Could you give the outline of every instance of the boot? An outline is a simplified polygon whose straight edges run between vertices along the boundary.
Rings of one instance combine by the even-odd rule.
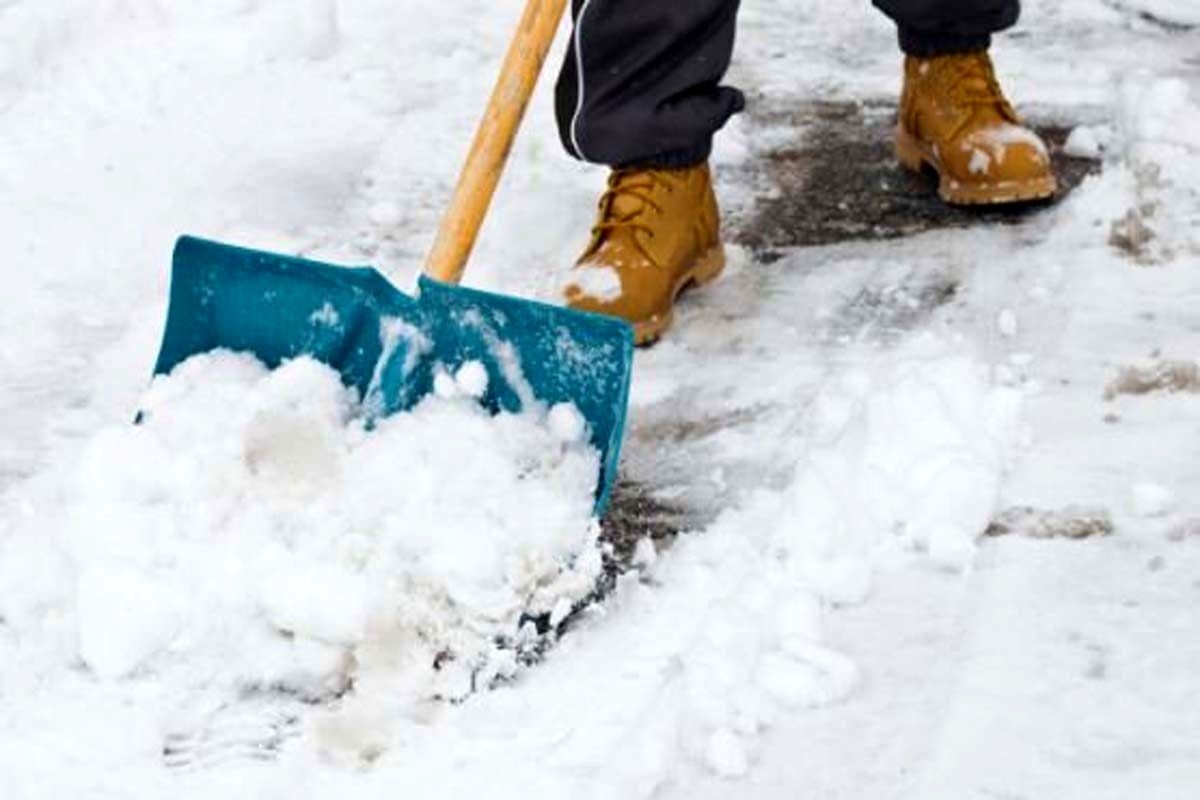
[[[1047,148],[1039,136],[1023,124],[999,87],[987,51],[927,58],[907,56],[896,143],[897,156],[905,167],[919,172],[927,164],[939,175],[939,196],[950,204],[998,204],[1051,198],[1057,187]]]
[[[675,299],[686,287],[712,282],[724,268],[725,256],[719,233],[718,209],[707,164],[681,169],[614,169],[599,203],[599,214],[587,248],[571,272],[563,292],[568,306],[575,309],[623,318],[633,325],[637,345],[654,343],[671,324]]]

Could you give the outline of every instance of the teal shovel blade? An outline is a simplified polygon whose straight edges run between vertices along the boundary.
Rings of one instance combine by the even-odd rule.
[[[591,441],[601,455],[601,471],[596,491],[595,512],[603,515],[615,480],[626,419],[633,355],[633,329],[621,320],[452,285],[421,277],[415,298],[399,291],[375,269],[342,267],[183,236],[175,246],[166,328],[154,374],[165,374],[190,356],[217,349],[250,353],[272,368],[293,357],[308,355],[336,369],[346,385],[356,388],[371,414],[384,415],[408,409],[430,392],[438,369],[453,371],[470,360],[482,363],[490,376],[484,403],[490,410],[517,412],[533,403],[573,402],[588,423]]]

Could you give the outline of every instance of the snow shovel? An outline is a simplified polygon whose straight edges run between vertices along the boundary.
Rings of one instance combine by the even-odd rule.
[[[181,238],[175,246],[167,322],[155,373],[164,374],[192,355],[220,348],[251,353],[272,368],[293,357],[309,355],[337,369],[346,384],[358,389],[370,414],[384,415],[409,408],[430,392],[437,373],[476,360],[485,366],[490,381],[483,401],[491,411],[518,411],[536,404],[574,403],[588,423],[591,440],[602,456],[595,500],[595,513],[603,515],[614,482],[625,423],[633,354],[633,328],[620,320],[458,286],[567,0],[528,0],[525,10],[414,297],[401,292],[373,267],[347,268],[188,237]]]

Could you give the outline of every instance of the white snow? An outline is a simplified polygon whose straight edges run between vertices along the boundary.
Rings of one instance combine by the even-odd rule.
[[[1098,159],[1111,144],[1113,136],[1113,132],[1110,126],[1102,126],[1080,125],[1072,129],[1063,147],[1064,153],[1071,156],[1086,158]]]
[[[1048,160],[1049,156],[1045,144],[1038,135],[1025,127],[1008,123],[1003,123],[975,132],[965,139],[962,146],[973,153],[968,167],[973,174],[986,172],[991,163],[1004,164],[1009,146],[1022,145],[1030,149],[1039,159]]]
[[[78,659],[98,680],[128,679],[129,719],[113,718],[119,728],[162,711],[133,703],[139,681],[149,681],[180,696],[236,694],[273,686],[316,698],[354,682],[385,681],[410,703],[467,694],[477,674],[510,674],[515,664],[496,645],[516,638],[522,616],[568,609],[591,591],[601,564],[591,512],[599,456],[582,437],[565,438],[555,425],[531,415],[490,415],[471,400],[433,398],[366,431],[354,397],[328,367],[300,358],[270,373],[247,356],[217,353],[195,357],[154,383],[143,399],[144,424],[106,428],[85,445],[78,464],[67,464],[29,487],[30,518],[0,543],[0,608],[20,657],[52,641],[57,630],[75,629],[78,645],[65,641],[34,668],[37,684],[53,687]],[[20,575],[30,563],[56,564],[58,569],[29,586]],[[477,388],[476,369],[459,369]]]
[[[1018,335],[1019,329],[1018,319],[1016,313],[1011,309],[1004,309],[997,315],[996,326],[1001,335],[1007,338],[1012,338]]]
[[[737,778],[742,776],[749,770],[749,761],[748,756],[737,734],[727,728],[721,728],[714,732],[709,739],[708,748],[706,755],[708,764],[715,774],[727,778]]]
[[[547,421],[550,429],[558,439],[567,443],[575,443],[583,440],[587,432],[587,423],[583,416],[573,404],[567,403],[559,403],[551,407],[547,416]]]
[[[480,362],[472,361],[461,366],[455,374],[455,382],[458,388],[468,396],[480,400],[486,392],[488,384],[488,376],[486,370]],[[551,423],[553,428],[555,417],[551,416]]]
[[[621,297],[622,287],[620,276],[615,268],[590,265],[583,267],[577,267],[571,271],[564,286],[564,293],[577,293],[584,297],[590,298],[604,302],[611,302]]]
[[[967,167],[972,175],[986,175],[990,168],[992,161],[992,157],[985,151],[977,147],[971,147],[964,145],[971,153],[971,157]]]
[[[393,797],[778,798],[1191,797],[1200,778],[1196,594],[1200,395],[1190,390],[1105,394],[1127,365],[1195,361],[1200,239],[1200,97],[1195,49],[1195,3],[1183,0],[1030,0],[1016,36],[998,35],[994,51],[1004,89],[1030,118],[1076,125],[1068,151],[1103,158],[1103,167],[1057,207],[1005,224],[791,250],[769,265],[732,243],[725,281],[681,303],[671,337],[637,357],[622,489],[651,508],[633,563],[602,603],[577,610],[602,568],[590,497],[596,466],[578,411],[558,405],[493,420],[476,407],[488,383],[480,364],[441,374],[423,406],[365,430],[360,403],[322,367],[300,360],[272,373],[242,356],[204,357],[144,391],[161,327],[171,241],[182,231],[346,263],[377,263],[404,287],[415,277],[521,3],[516,0],[308,0],[283,5],[233,0],[0,0],[0,230],[6,249],[0,352],[0,797]],[[790,110],[812,101],[894,101],[900,77],[893,27],[867,3],[765,0],[742,5],[735,81],[768,113],[736,120],[716,143],[718,193],[734,233],[770,189],[746,179],[748,163],[803,139]],[[604,175],[561,155],[544,80],[466,277],[471,284],[521,296],[557,299],[584,245]],[[1053,521],[1083,512],[1113,521],[1113,535],[1086,539],[981,535],[1008,508]],[[540,637],[527,611],[569,626],[563,638]],[[683,534],[651,541],[661,516]],[[413,331],[387,325],[389,342],[412,341]],[[884,298],[864,320],[859,297]],[[612,293],[614,272],[587,291]]]
[[[1148,518],[1161,517],[1170,513],[1175,508],[1175,500],[1174,493],[1168,488],[1154,483],[1143,482],[1134,485],[1131,490],[1134,511],[1138,516]]]

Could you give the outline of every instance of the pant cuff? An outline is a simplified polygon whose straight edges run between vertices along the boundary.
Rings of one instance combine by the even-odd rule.
[[[611,165],[615,168],[664,169],[681,169],[696,166],[708,160],[712,150],[712,140],[708,139],[701,144],[695,147],[685,149],[662,152],[646,158],[641,158],[619,164]]]
[[[901,50],[907,55],[924,58],[986,50],[991,46],[991,34],[964,35],[924,31],[901,27],[899,31],[899,42]]]

